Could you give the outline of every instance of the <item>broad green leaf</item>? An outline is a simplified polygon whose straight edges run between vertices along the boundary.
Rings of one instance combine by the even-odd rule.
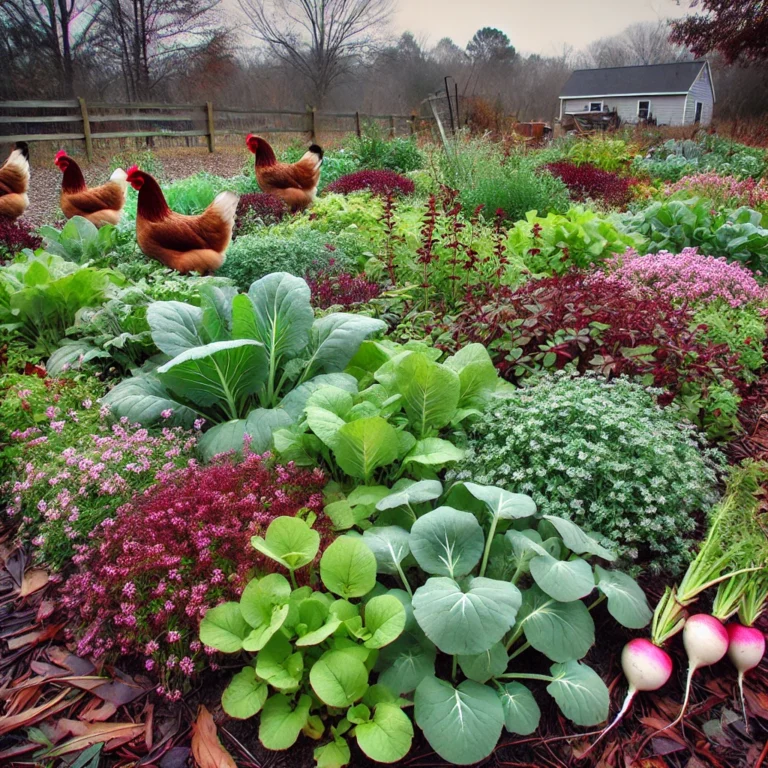
[[[370,639],[366,640],[364,644],[366,648],[381,648],[396,640],[404,630],[406,622],[406,612],[401,603],[397,598],[386,594],[370,599],[366,605],[364,611],[365,627],[371,634]]]
[[[317,645],[324,641],[334,633],[342,624],[341,620],[337,619],[330,619],[327,623],[316,629],[298,638],[295,643],[297,647],[303,647]]]
[[[370,479],[375,469],[393,463],[397,458],[397,437],[395,429],[381,417],[372,417],[354,421],[344,425],[336,432],[334,454],[341,469],[352,477],[366,480]]]
[[[288,693],[298,690],[303,675],[304,667],[302,652],[294,652],[292,645],[281,633],[274,635],[256,657],[255,673],[258,677],[276,689]]]
[[[410,554],[409,539],[409,533],[400,527],[394,526],[376,526],[366,530],[363,534],[363,539],[376,558],[378,572],[390,575],[398,575],[400,563]]]
[[[187,350],[157,369],[157,375],[166,388],[191,402],[205,406],[219,406],[233,418],[237,417],[243,410],[249,396],[258,391],[267,377],[267,360],[264,345],[248,340],[233,341],[217,342]]]
[[[101,349],[84,340],[63,340],[61,345],[50,357],[45,365],[46,372],[51,376],[58,375],[68,370],[78,370],[86,363],[94,359],[111,357],[109,352]]]
[[[393,763],[402,760],[410,750],[413,738],[413,727],[410,719],[396,704],[383,702],[375,707],[372,719],[358,725],[355,730],[355,736],[362,751],[371,759],[381,763]]]
[[[410,482],[403,488],[389,494],[376,503],[376,509],[380,511],[430,501],[440,497],[443,490],[442,484],[436,480],[424,480],[416,482]]]
[[[218,455],[232,451],[242,452],[246,427],[246,419],[237,419],[215,425],[205,433],[198,441],[197,448],[204,462],[208,462]]]
[[[411,354],[401,361],[396,372],[396,382],[398,390],[403,396],[405,410],[417,436],[422,438],[428,436],[430,431],[448,425],[458,405],[460,393],[460,383],[458,374],[450,369],[429,360],[421,354]]]
[[[507,652],[503,643],[499,642],[483,653],[472,655],[459,655],[458,663],[466,677],[479,683],[484,683],[493,677],[497,677],[505,672],[509,661]]]
[[[534,733],[538,727],[541,715],[540,709],[530,690],[518,682],[509,682],[502,685],[502,690],[499,691],[505,720],[505,728],[509,733],[525,736]]]
[[[258,713],[262,708],[268,696],[268,686],[262,681],[256,678],[254,667],[249,665],[245,667],[234,676],[222,695],[222,707],[229,716],[238,719],[247,719]]]
[[[287,360],[297,357],[308,345],[314,316],[310,300],[310,290],[305,281],[286,272],[277,272],[268,275],[253,283],[247,294],[253,304],[255,337],[251,337],[265,345],[268,361]]]
[[[312,700],[309,695],[302,695],[295,709],[291,708],[291,701],[283,694],[275,694],[268,699],[263,708],[260,716],[259,739],[266,749],[277,751],[288,749],[295,743],[308,718]]]
[[[320,570],[321,580],[327,589],[345,599],[361,597],[373,589],[376,582],[376,560],[374,555],[361,538],[354,538],[348,535],[340,537],[333,541],[323,554],[320,561]]]
[[[432,577],[415,592],[413,599],[414,614],[420,626],[430,640],[442,651],[450,654],[475,655],[490,649],[514,625],[517,612],[521,604],[520,591],[510,583],[484,578],[468,578],[462,586],[451,579],[443,577]]]
[[[314,321],[311,330],[310,355],[307,367],[308,377],[317,373],[330,373],[343,371],[358,350],[362,342],[372,334],[386,329],[386,322],[361,315],[344,313],[332,313]]]
[[[351,759],[351,755],[349,747],[346,741],[342,738],[337,738],[329,743],[315,749],[313,755],[316,762],[316,768],[343,768],[349,764]]]
[[[251,452],[262,454],[271,449],[273,442],[273,433],[278,429],[290,426],[295,420],[282,408],[269,409],[265,408],[257,408],[250,411],[245,421],[245,434],[251,437],[249,447]]]
[[[291,587],[287,579],[280,574],[274,573],[260,578],[254,578],[245,587],[240,598],[240,610],[246,621],[253,627],[257,627],[271,620],[273,610],[275,606],[282,606],[288,603],[291,593]]]
[[[535,557],[529,562],[530,572],[537,585],[548,595],[556,600],[566,603],[581,599],[593,591],[595,585],[592,569],[588,563],[580,558],[566,561],[556,559],[547,554]]]
[[[375,506],[377,503],[390,494],[390,490],[384,486],[364,486],[360,485],[353,489],[346,498],[351,506],[364,505]]]
[[[285,395],[278,406],[287,412],[295,420],[299,420],[311,396],[319,390],[329,386],[337,387],[353,394],[357,392],[357,382],[353,376],[343,373],[334,373],[330,374],[323,374],[303,383]]]
[[[200,640],[206,645],[226,653],[233,653],[242,649],[243,640],[247,637],[251,630],[250,626],[243,617],[238,603],[232,602],[227,602],[208,610],[200,624]]]
[[[411,529],[409,541],[411,551],[421,568],[429,574],[459,578],[468,574],[480,560],[484,549],[485,538],[481,527],[474,515],[448,507],[438,507],[415,521]]]
[[[598,590],[607,597],[608,611],[619,623],[628,628],[637,629],[645,627],[651,619],[652,613],[644,592],[632,578],[622,572],[606,570],[597,565],[595,569]]]
[[[147,426],[157,423],[163,418],[161,414],[166,411],[172,411],[172,417],[164,423],[191,427],[198,414],[188,407],[179,404],[160,381],[153,375],[144,375],[125,379],[106,394],[101,402],[108,405],[117,418],[126,417],[130,423],[138,423]]]
[[[331,411],[326,409],[312,406],[307,406],[305,410],[305,416],[309,427],[312,431],[324,444],[333,449],[337,447],[339,442],[338,437],[339,431],[347,422],[342,418]]]
[[[594,622],[586,606],[580,601],[565,603],[559,602],[548,596],[538,586],[532,586],[523,593],[522,605],[518,617],[518,624],[522,625],[526,639],[535,649],[543,653],[553,661],[563,662],[583,658],[594,643],[595,639]]]
[[[542,519],[549,521],[561,537],[566,547],[576,554],[591,554],[609,561],[615,560],[615,555],[601,545],[571,521],[551,515],[543,515]]]
[[[418,629],[418,633],[407,633],[402,635],[391,644],[382,649],[378,664],[380,670],[379,683],[397,694],[405,694],[414,690],[425,677],[433,676],[435,672],[436,651],[434,646]]]
[[[342,708],[349,707],[355,702],[361,699],[368,687],[368,671],[362,662],[352,655],[343,651],[328,651],[311,668],[309,677],[312,688],[317,696],[328,706]]]
[[[331,412],[345,420],[353,407],[354,401],[350,392],[335,386],[326,386],[316,390],[310,395],[307,401],[307,406],[322,408]]]
[[[368,705],[363,703],[348,708],[346,715],[346,719],[353,724],[357,724],[369,721],[371,716],[371,711]]]
[[[280,629],[283,625],[289,613],[289,607],[287,604],[282,606],[276,606],[272,611],[269,620],[253,629],[243,641],[243,649],[247,651],[254,652],[261,651],[269,641]]]
[[[203,310],[188,303],[176,301],[156,301],[149,304],[146,313],[146,319],[150,327],[153,341],[160,350],[171,357],[175,357],[190,349],[206,344],[199,332],[203,322]]]
[[[455,371],[459,374],[461,388],[459,405],[464,408],[474,404],[481,405],[489,394],[494,391],[499,378],[498,373],[486,348],[482,344],[472,343],[461,349],[454,355],[446,359],[445,366]]]
[[[470,765],[485,759],[495,748],[501,734],[504,722],[504,714],[499,697],[491,688],[469,680],[462,682],[456,689],[448,682],[432,677],[423,679],[416,690],[414,702],[414,712],[415,720],[432,747],[444,760],[457,765]]]
[[[204,285],[200,290],[202,317],[202,330],[201,335],[205,336],[205,343],[229,339],[232,322],[232,302],[237,294],[237,289],[232,286],[219,287],[214,285]]]
[[[461,460],[465,454],[464,450],[443,439],[432,437],[417,441],[409,451],[404,460],[404,464],[413,463],[429,466],[442,465]]]
[[[275,519],[271,522],[263,539],[258,536],[252,536],[251,541],[252,546],[267,556],[290,570],[294,570],[309,564],[316,556],[319,549],[320,537],[318,532],[310,528],[303,519],[283,516]]]
[[[493,520],[510,520],[530,517],[536,514],[537,510],[536,504],[530,496],[510,492],[498,487],[480,485],[470,482],[464,482],[463,485],[471,495],[485,504]]]
[[[565,663],[553,664],[550,669],[551,675],[556,679],[547,686],[547,691],[553,696],[564,715],[577,725],[590,726],[604,722],[609,716],[609,692],[604,682],[593,669],[572,659]]]

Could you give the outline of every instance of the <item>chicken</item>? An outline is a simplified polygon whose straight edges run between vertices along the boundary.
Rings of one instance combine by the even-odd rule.
[[[108,224],[115,225],[119,222],[126,199],[127,173],[121,168],[116,169],[107,183],[93,188],[87,188],[80,166],[62,150],[56,153],[54,164],[63,172],[60,206],[67,219],[77,216],[85,218],[98,227]]]
[[[18,142],[5,162],[0,168],[0,215],[14,220],[20,217],[30,205],[27,194],[30,174],[28,157],[29,157],[27,142]]]
[[[127,181],[139,192],[137,210],[136,229],[138,243],[143,253],[184,274],[194,270],[204,275],[218,269],[224,261],[226,249],[230,244],[239,196],[231,192],[221,192],[202,214],[194,216],[183,215],[170,210],[158,183],[152,176],[133,166],[128,170]]]
[[[297,163],[289,164],[277,162],[273,149],[265,140],[250,133],[245,140],[249,149],[255,156],[255,176],[262,191],[282,199],[291,211],[301,210],[309,206],[316,195],[324,153],[320,146],[313,144]]]

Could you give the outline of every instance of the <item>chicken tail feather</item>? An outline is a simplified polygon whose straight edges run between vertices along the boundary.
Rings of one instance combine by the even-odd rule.
[[[168,251],[161,260],[168,266],[183,274],[191,272],[198,272],[202,275],[210,274],[219,268],[224,262],[224,254],[210,249],[197,249],[184,252],[176,251]]]
[[[14,149],[8,157],[3,167],[8,168],[16,168],[24,176],[28,179],[29,175],[29,163],[23,149]]]
[[[125,170],[121,168],[117,168],[110,177],[110,181],[117,182],[124,191],[127,186],[127,177],[128,175]]]
[[[229,191],[225,191],[218,194],[209,207],[208,211],[216,211],[225,223],[230,224],[234,223],[237,208],[239,200],[239,195]]]

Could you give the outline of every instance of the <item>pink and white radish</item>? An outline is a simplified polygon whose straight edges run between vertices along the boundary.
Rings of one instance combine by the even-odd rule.
[[[683,629],[683,643],[689,660],[684,700],[679,714],[672,722],[648,736],[641,745],[636,757],[637,760],[650,739],[676,725],[682,720],[688,705],[693,675],[698,669],[715,664],[725,656],[729,647],[729,638],[728,633],[722,623],[713,616],[705,614],[697,614],[688,618]]]
[[[586,751],[580,755],[579,759],[584,758],[622,718],[628,710],[635,695],[639,692],[657,690],[664,686],[671,676],[673,665],[672,659],[665,651],[644,638],[636,638],[627,643],[622,651],[621,662],[624,674],[629,684],[626,696],[621,708],[614,719],[606,728],[598,732],[600,735]]]
[[[729,641],[728,654],[729,658],[738,671],[738,684],[744,722],[747,730],[749,726],[746,711],[743,689],[743,679],[746,672],[758,666],[765,653],[766,642],[765,637],[760,630],[737,623],[732,623],[726,626]]]

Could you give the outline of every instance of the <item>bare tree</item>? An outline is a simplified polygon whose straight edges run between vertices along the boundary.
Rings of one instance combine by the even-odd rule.
[[[373,50],[377,32],[390,18],[393,8],[393,0],[238,0],[247,18],[253,35],[266,44],[274,55],[292,68],[310,84],[317,106],[322,106],[331,88],[348,75],[355,60]]]

